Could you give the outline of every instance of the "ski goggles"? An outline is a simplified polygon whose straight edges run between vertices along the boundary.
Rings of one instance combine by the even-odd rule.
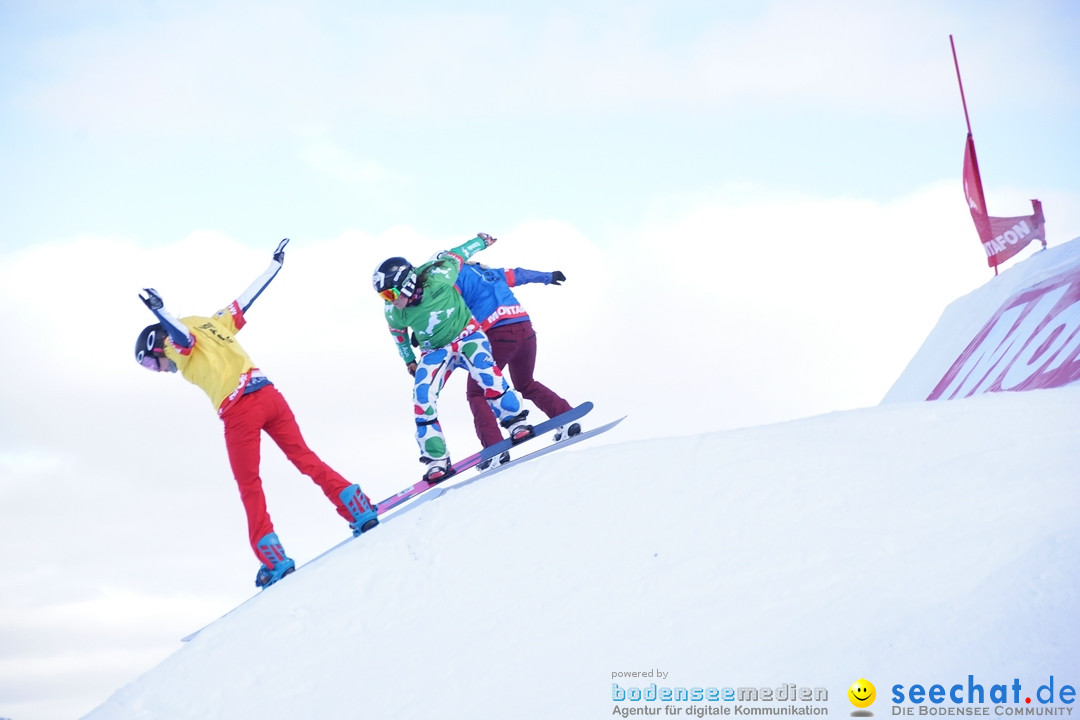
[[[142,355],[138,360],[140,365],[155,372],[176,372],[177,368],[176,364],[173,360],[169,359],[162,353],[147,353]],[[160,364],[160,359],[166,359],[167,363],[167,367],[163,368]]]
[[[147,353],[142,355],[142,356],[139,360],[140,365],[148,369],[157,370],[159,366],[158,363],[157,356],[152,354]]]
[[[387,302],[395,302],[402,294],[400,289],[392,287],[379,291],[379,295]]]
[[[157,345],[158,336],[153,331],[147,337],[145,341],[146,347],[139,349],[136,353],[136,359],[142,366],[153,368],[157,367],[157,358],[163,356],[164,352],[163,348]]]

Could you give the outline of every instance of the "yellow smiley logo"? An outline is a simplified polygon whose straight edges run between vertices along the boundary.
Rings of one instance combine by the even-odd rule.
[[[867,708],[872,704],[876,698],[876,690],[873,684],[865,679],[860,679],[849,687],[848,692],[849,699],[854,706],[858,708]]]

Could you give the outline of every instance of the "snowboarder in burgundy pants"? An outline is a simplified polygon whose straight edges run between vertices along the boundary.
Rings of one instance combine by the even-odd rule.
[[[470,310],[488,336],[497,368],[508,370],[512,386],[550,418],[571,410],[571,404],[533,377],[538,342],[530,318],[510,288],[530,283],[560,285],[566,278],[562,271],[540,272],[521,268],[509,269],[489,268],[478,263],[466,263],[459,274],[456,284]],[[477,435],[484,448],[503,440],[501,432],[478,384],[470,378],[466,392]],[[580,433],[580,424],[575,423],[556,429],[555,441]],[[481,470],[510,461],[508,451],[481,464]]]

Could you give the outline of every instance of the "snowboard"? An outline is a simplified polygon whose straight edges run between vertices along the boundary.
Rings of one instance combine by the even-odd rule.
[[[449,482],[454,480],[457,474],[476,466],[487,460],[495,457],[503,452],[522,445],[554,430],[563,425],[567,425],[586,415],[593,407],[592,402],[585,402],[566,412],[535,425],[533,435],[515,444],[509,439],[505,439],[459,461],[452,464],[455,472],[442,482]],[[431,484],[422,479],[409,487],[378,503],[377,509],[380,517],[392,509],[416,497],[441,483]]]
[[[623,421],[628,416],[624,416],[601,426],[550,444],[544,447],[517,458],[512,458],[509,462],[481,472],[472,478],[469,482],[491,475],[519,464],[529,461],[610,430]]]

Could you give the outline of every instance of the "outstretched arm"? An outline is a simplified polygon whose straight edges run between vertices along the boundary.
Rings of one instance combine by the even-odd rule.
[[[486,233],[478,233],[476,237],[452,249],[439,252],[434,259],[442,262],[444,266],[451,270],[455,280],[463,264],[478,252],[494,244],[498,239]]]
[[[148,297],[143,297],[141,293],[139,297],[164,326],[172,342],[182,348],[189,348],[193,345],[194,340],[187,327],[168,312],[164,307],[162,298],[154,288],[143,288]]]
[[[248,309],[279,272],[283,264],[284,258],[284,249],[290,238],[285,238],[279,244],[273,255],[273,259],[267,269],[236,299],[236,303],[242,313],[246,313]]]
[[[541,272],[520,268],[516,268],[512,270],[507,269],[505,273],[508,285],[513,287],[531,283],[538,283],[559,285],[566,280],[566,276],[560,271],[548,272]]]

